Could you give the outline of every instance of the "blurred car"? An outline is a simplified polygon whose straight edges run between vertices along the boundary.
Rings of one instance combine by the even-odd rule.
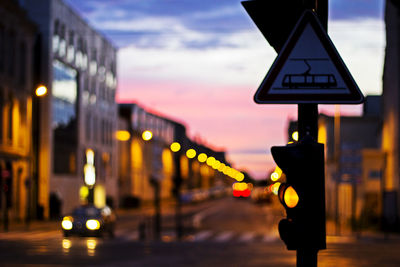
[[[78,207],[73,211],[71,215],[64,216],[61,224],[63,231],[64,236],[76,235],[83,236],[103,236],[107,233],[112,237],[114,236],[115,226],[116,217],[111,208],[107,206],[103,208],[97,208],[92,205],[87,205]]]

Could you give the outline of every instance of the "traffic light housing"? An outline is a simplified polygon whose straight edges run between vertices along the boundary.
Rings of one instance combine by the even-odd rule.
[[[276,163],[286,175],[286,183],[282,183],[278,192],[278,196],[282,204],[286,210],[287,218],[280,221],[278,228],[281,238],[284,242],[289,250],[309,249],[314,250],[326,249],[325,202],[324,151],[324,145],[314,141],[312,137],[307,135],[301,142],[284,146],[275,146],[271,148],[272,155]]]

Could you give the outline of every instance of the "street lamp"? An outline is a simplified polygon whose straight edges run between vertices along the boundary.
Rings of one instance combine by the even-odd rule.
[[[170,148],[172,152],[176,152],[180,151],[181,147],[181,145],[177,142],[173,142],[170,146]]]
[[[182,183],[181,170],[181,161],[180,163],[181,152],[180,154],[181,147],[180,143],[177,142],[173,142],[170,147],[172,152],[174,152],[173,156],[174,162],[174,187],[173,192],[176,199],[175,214],[175,224],[176,235],[179,241],[182,238],[183,234],[182,218],[181,213],[181,198],[180,191]]]
[[[26,224],[29,225],[30,220],[33,214],[37,214],[38,200],[39,171],[39,161],[40,139],[40,113],[41,103],[42,99],[46,96],[48,91],[46,85],[41,84],[37,86],[36,85],[32,99],[32,145],[31,143],[32,151],[32,176],[25,181],[25,185],[27,188],[27,195],[28,202],[26,206]]]
[[[41,97],[46,95],[47,93],[47,87],[43,85],[39,85],[36,89],[35,91],[35,95],[38,97]]]
[[[151,184],[154,188],[154,197],[155,215],[154,219],[155,225],[154,223],[155,238],[159,240],[160,239],[161,231],[161,218],[160,197],[160,182],[154,177],[153,176],[152,170],[153,166],[147,162],[146,166],[150,169],[150,182]],[[142,138],[145,142],[150,141],[153,137],[153,133],[149,130],[145,130],[142,134]],[[145,147],[145,151],[146,155],[145,157],[146,161],[147,161],[148,156],[146,152],[147,150]]]
[[[153,135],[153,133],[151,131],[147,130],[143,132],[142,135],[142,139],[145,141],[150,141],[152,139]]]

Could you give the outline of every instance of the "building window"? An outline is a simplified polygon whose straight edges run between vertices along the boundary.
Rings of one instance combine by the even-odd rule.
[[[90,75],[93,76],[97,74],[97,50],[95,49],[92,50],[90,65],[89,68]]]
[[[7,142],[8,144],[12,144],[13,132],[13,112],[13,101],[11,100],[8,106],[7,119]]]
[[[67,61],[71,63],[72,62],[74,61],[75,57],[75,46],[74,48],[75,39],[74,41],[75,36],[73,31],[70,31],[69,34],[69,42],[67,52]]]
[[[52,44],[53,53],[57,53],[59,48],[60,38],[60,24],[58,20],[55,20],[54,24],[54,28]]]
[[[60,57],[64,57],[66,53],[66,34],[65,25],[62,24],[60,27],[60,31],[59,34],[60,38],[59,47],[59,55]]]
[[[53,144],[53,169],[55,174],[76,174],[76,169],[77,137],[78,136],[77,125],[77,92],[78,88],[77,71],[69,67],[56,59],[53,63],[52,106],[52,116]]]
[[[23,148],[26,145],[25,140],[24,130],[21,129],[23,129],[27,130],[27,106],[25,102],[26,101],[22,101],[19,106],[19,110],[18,110],[20,118],[19,125],[19,130],[20,128],[18,139],[19,137],[18,144],[19,146]]]

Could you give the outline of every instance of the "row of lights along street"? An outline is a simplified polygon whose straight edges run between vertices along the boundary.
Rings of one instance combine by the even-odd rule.
[[[244,174],[233,168],[223,163],[211,156],[209,158],[205,153],[201,153],[197,156],[197,160],[201,163],[205,163],[209,166],[218,171],[234,179],[239,182],[244,180]],[[187,158],[192,159],[196,157],[197,153],[195,149],[191,148],[186,151],[186,154]],[[181,145],[177,142],[173,142],[170,146],[171,151],[176,152],[180,151],[181,147]]]
[[[201,163],[206,163],[207,165],[220,172],[239,182],[244,180],[244,174],[237,170],[223,163],[211,156],[207,156],[205,153],[201,153],[197,156],[197,160]],[[127,131],[117,131],[117,139],[123,141],[127,141],[130,137],[130,133]],[[142,134],[142,139],[145,141],[149,141],[153,138],[153,134],[150,130],[145,130]],[[170,150],[175,153],[180,151],[182,147],[178,142],[173,142],[170,146]],[[192,159],[196,157],[197,153],[195,149],[189,148],[185,153],[187,158]]]

